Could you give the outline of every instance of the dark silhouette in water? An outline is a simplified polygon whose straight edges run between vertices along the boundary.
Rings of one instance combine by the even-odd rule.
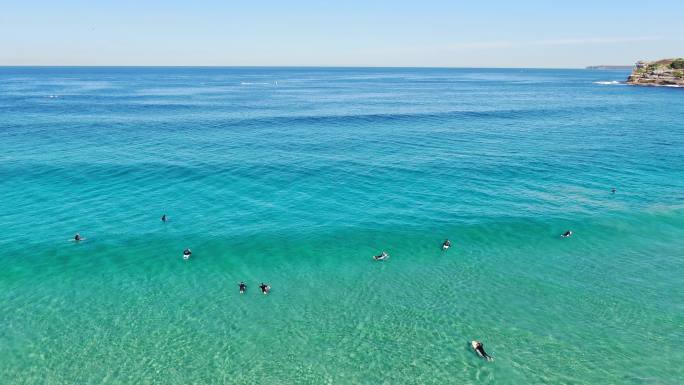
[[[473,341],[472,340],[471,345],[476,353],[481,357],[487,360],[492,360],[493,358],[487,354],[483,347],[483,346],[482,342],[478,341]]]
[[[377,261],[383,261],[389,259],[389,255],[384,251],[379,255],[373,256],[373,259]]]
[[[448,239],[447,239],[443,242],[442,246],[442,250],[448,250],[451,246],[451,241]]]

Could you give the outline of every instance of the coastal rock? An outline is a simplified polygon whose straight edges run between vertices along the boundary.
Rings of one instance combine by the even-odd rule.
[[[640,61],[635,64],[631,75],[627,78],[627,83],[634,85],[657,86],[684,87],[684,59],[680,58],[676,59],[666,59],[653,62]]]

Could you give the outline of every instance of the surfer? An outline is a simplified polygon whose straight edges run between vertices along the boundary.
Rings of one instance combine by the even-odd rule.
[[[451,244],[450,240],[448,239],[447,239],[443,242],[442,249],[444,250],[448,250],[450,248]]]
[[[481,357],[488,360],[492,360],[493,358],[486,353],[483,347],[483,346],[482,342],[478,341],[472,341],[471,344],[476,353]]]
[[[270,294],[269,293],[271,287],[268,285],[262,282],[259,287],[264,295]]]
[[[563,236],[563,238],[572,236],[573,232],[571,230],[567,230],[566,232],[561,235],[562,238]]]
[[[611,191],[612,194],[615,194],[616,193],[616,189],[614,188],[612,188]]]
[[[79,233],[76,233],[74,237],[74,241],[78,242],[82,240],[83,239],[80,235]]]
[[[166,214],[163,214],[161,218],[162,223],[163,222],[167,222],[167,218]]]
[[[183,252],[183,259],[188,260],[190,257],[192,253],[190,249],[188,248],[186,248]]]
[[[246,285],[242,280],[239,284],[239,290],[240,294],[244,294],[246,290],[247,286]]]
[[[383,252],[379,255],[373,256],[373,259],[378,261],[382,261],[388,259],[389,257],[389,256],[385,251],[381,251]]]

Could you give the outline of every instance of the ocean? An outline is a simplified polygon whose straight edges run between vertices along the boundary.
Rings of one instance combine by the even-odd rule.
[[[625,86],[628,71],[531,69],[0,67],[0,344],[1,384],[680,384],[684,382],[684,116],[684,93],[680,89]],[[470,340],[481,340],[494,361],[482,361],[469,347]],[[370,258],[384,250],[392,257],[380,263]],[[258,292],[261,281],[273,287],[268,297]],[[237,293],[240,280],[249,286],[244,296]],[[439,246],[448,238],[453,246],[444,253]],[[185,247],[193,250],[189,261],[181,257]],[[87,239],[72,242],[75,232]]]

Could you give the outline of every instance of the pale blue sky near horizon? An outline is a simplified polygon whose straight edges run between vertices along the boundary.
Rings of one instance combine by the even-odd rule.
[[[652,4],[628,0],[555,2],[543,1],[452,1],[430,0],[419,1],[351,0],[343,2],[298,0],[284,1],[234,1],[200,0],[194,2],[170,0],[135,1],[28,0],[3,2],[0,14],[0,65],[177,65],[220,66],[356,66],[529,67],[568,68],[599,64],[629,65],[640,59],[650,60],[684,55],[684,34],[681,19],[684,14],[684,1],[663,1]]]

